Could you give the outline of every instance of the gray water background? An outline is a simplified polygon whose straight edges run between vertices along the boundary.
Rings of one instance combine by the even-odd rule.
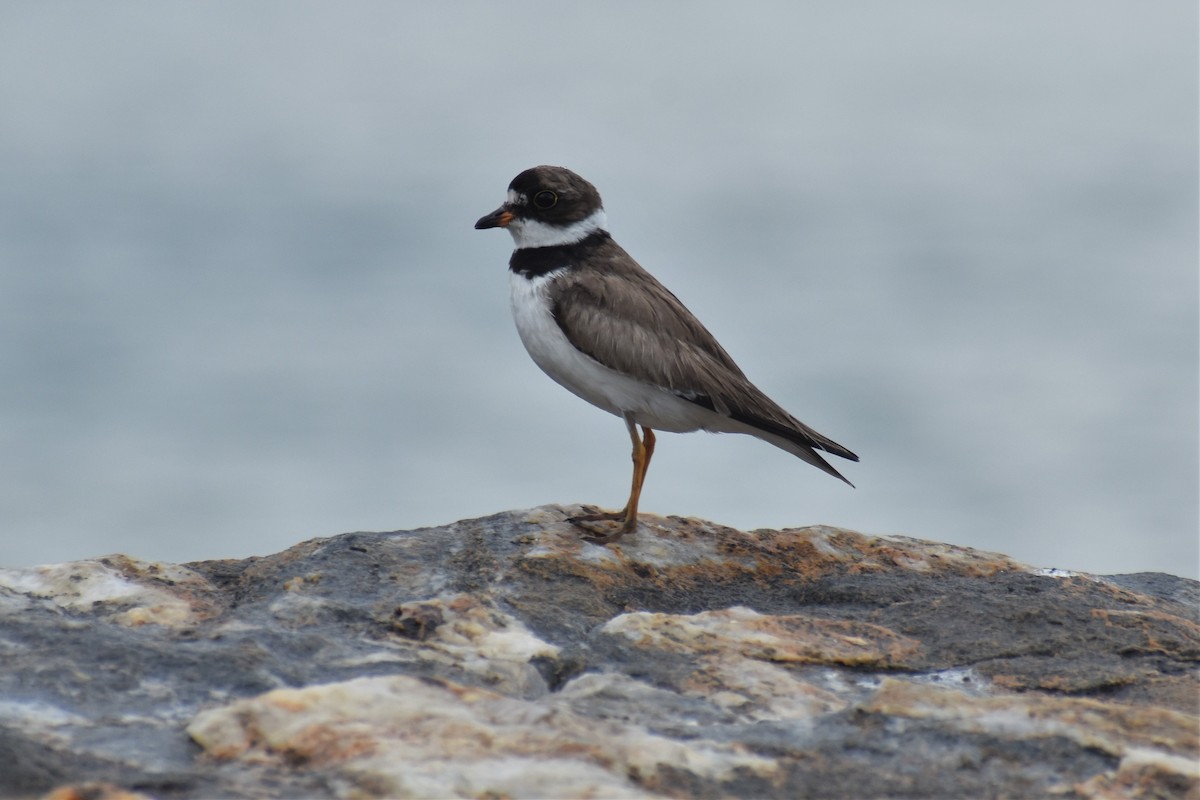
[[[508,315],[506,234],[471,230],[519,170],[542,162],[570,166],[601,188],[615,237],[702,318],[755,382],[800,418],[861,454],[848,487],[748,436],[663,435],[643,498],[643,511],[704,517],[745,528],[823,523],[1001,551],[1034,564],[1106,573],[1156,570],[1197,577],[1197,12],[1195,2],[1054,2],[826,3],[3,3],[0,24],[0,565],[18,566],[119,552],[174,561],[267,554],[316,535],[410,528],[556,501],[620,506],[628,487],[629,453],[623,425],[545,379],[523,352]]]

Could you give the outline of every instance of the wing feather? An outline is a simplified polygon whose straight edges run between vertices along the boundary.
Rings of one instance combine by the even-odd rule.
[[[610,251],[600,254],[605,262],[602,269],[573,270],[560,277],[552,312],[558,325],[574,347],[610,369],[657,386],[722,415],[796,443],[857,461],[857,455],[800,422],[754,386],[713,336],[675,296],[612,241]]]

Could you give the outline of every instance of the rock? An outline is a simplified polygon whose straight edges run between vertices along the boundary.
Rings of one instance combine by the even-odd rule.
[[[644,516],[640,533],[608,548],[585,543],[565,518],[580,509],[551,506],[414,531],[348,534],[310,541],[268,557],[169,566],[118,556],[0,573],[0,796],[201,798],[218,796],[333,797],[1015,797],[1200,797],[1200,632],[1197,583],[1166,575],[1096,576],[1033,569],[1000,555],[902,537],[873,537],[828,527],[741,532],[698,520]]]

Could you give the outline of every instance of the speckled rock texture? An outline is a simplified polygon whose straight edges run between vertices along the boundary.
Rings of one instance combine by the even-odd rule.
[[[269,557],[168,565],[119,556],[0,573],[0,796],[7,798],[417,797],[528,798],[1200,798],[1200,584],[1161,573],[1102,577],[1030,568],[1003,556],[904,537],[874,537],[828,527],[743,532],[692,519],[645,516],[639,533],[608,547],[586,543],[565,519],[580,508],[551,506],[412,531],[349,534],[309,541]]]

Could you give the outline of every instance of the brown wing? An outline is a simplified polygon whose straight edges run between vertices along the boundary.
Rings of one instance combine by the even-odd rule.
[[[608,368],[671,391],[681,397],[736,420],[796,442],[857,461],[855,454],[799,422],[754,386],[706,328],[671,292],[637,264],[615,244],[606,269],[574,271],[561,276],[553,312],[556,322],[573,345]]]

